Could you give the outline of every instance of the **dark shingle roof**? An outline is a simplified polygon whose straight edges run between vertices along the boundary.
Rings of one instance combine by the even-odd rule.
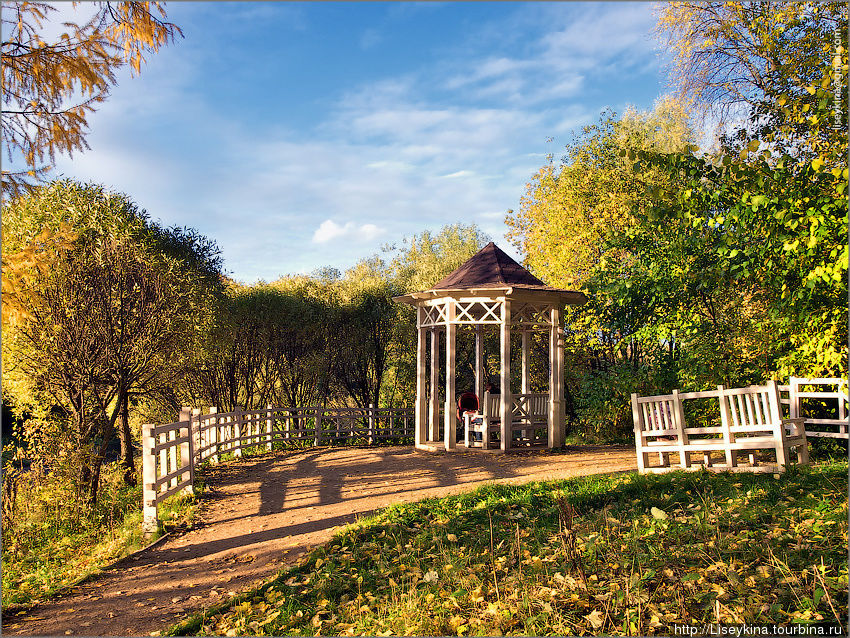
[[[478,287],[512,286],[549,288],[545,284],[520,265],[492,242],[490,242],[471,258],[431,288],[432,290],[473,288]]]

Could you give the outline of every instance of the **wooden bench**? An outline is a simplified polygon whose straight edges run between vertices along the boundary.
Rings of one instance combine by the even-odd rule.
[[[500,432],[501,424],[501,395],[485,392],[481,407],[481,411],[476,415],[466,413],[463,415],[465,428],[464,441],[467,448],[480,446],[484,449],[490,449],[493,434]],[[482,434],[481,441],[475,441],[474,433]]]
[[[548,444],[549,395],[545,393],[530,393],[528,394],[512,394],[512,402],[513,406],[511,424],[512,441],[511,447],[542,445]],[[494,433],[501,437],[501,395],[485,392],[481,405],[482,411],[476,415],[464,414],[465,435],[464,440],[466,447],[482,447],[488,450],[493,443]],[[474,433],[482,434],[481,441],[474,441]]]
[[[513,394],[513,410],[511,428],[512,434],[516,434],[511,443],[511,447],[548,445],[549,401],[548,393]]]
[[[795,449],[797,464],[808,464],[808,444],[802,418],[781,418],[778,385],[773,381],[765,385],[730,389],[720,386],[714,391],[679,393],[676,389],[669,395],[642,397],[632,393],[632,404],[638,468],[641,473],[668,471],[674,469],[697,469],[701,467],[721,470],[774,471],[773,467],[760,465],[757,451],[770,451],[776,455],[775,469],[782,471],[790,462],[790,450]],[[692,399],[718,399],[720,425],[690,426],[686,423],[683,402]],[[749,465],[739,464],[739,452],[748,452]],[[716,463],[711,453],[723,454],[723,463]],[[651,454],[658,454],[658,465],[650,465]],[[679,463],[671,466],[670,454],[678,455]]]

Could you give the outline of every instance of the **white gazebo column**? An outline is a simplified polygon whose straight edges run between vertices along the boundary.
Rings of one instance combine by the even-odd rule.
[[[500,326],[500,362],[501,384],[501,451],[507,451],[510,447],[512,433],[511,429],[512,423],[512,399],[510,387],[510,344],[511,310],[510,300],[505,299],[502,308],[502,320]]]
[[[439,387],[440,335],[438,326],[430,330],[431,352],[429,418],[429,441],[439,441]]]
[[[421,327],[424,311],[423,307],[417,307],[417,365],[416,388],[415,419],[415,445],[418,447],[424,444],[426,440],[426,420],[427,416],[426,407],[426,331]]]
[[[530,334],[529,330],[523,328],[521,335],[522,339],[521,376],[521,393],[525,394],[530,393],[530,377],[529,354],[529,346]]]
[[[455,363],[456,343],[455,304],[455,299],[448,299],[446,304],[446,392],[444,422],[444,434],[445,450],[450,451],[456,449],[456,417],[455,410],[456,378]]]
[[[479,324],[475,326],[475,394],[479,397],[479,402],[483,402],[485,380],[484,382],[483,347],[483,326]],[[483,411],[483,404],[478,407]]]
[[[549,448],[557,448],[564,444],[563,384],[564,347],[561,322],[562,310],[558,307],[554,307],[550,312],[550,328],[549,361],[550,365],[549,378],[549,397],[550,401],[549,412],[548,442]]]

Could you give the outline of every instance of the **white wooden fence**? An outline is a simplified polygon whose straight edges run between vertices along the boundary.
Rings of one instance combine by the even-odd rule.
[[[780,390],[786,389],[788,394],[787,402],[790,418],[804,417],[807,437],[837,438],[848,440],[848,430],[848,404],[850,400],[847,381],[839,378],[803,378],[791,377],[787,386],[780,386]]]
[[[143,489],[143,529],[149,533],[157,530],[157,505],[176,492],[192,494],[195,467],[202,462],[218,463],[224,454],[241,457],[243,449],[271,450],[277,447],[307,447],[341,443],[370,445],[384,441],[413,438],[413,411],[405,408],[335,408],[315,407],[283,408],[269,406],[263,409],[251,410],[236,409],[232,412],[220,413],[212,406],[205,415],[200,409],[182,408],[178,422],[162,425],[147,424],[142,427]]]

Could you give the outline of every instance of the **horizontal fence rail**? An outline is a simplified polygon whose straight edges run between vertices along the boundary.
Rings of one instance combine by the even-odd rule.
[[[789,413],[792,418],[804,418],[807,436],[814,437],[848,439],[848,402],[848,385],[846,380],[838,378],[803,378],[791,377],[788,386]]]
[[[202,462],[218,463],[225,454],[240,458],[244,449],[265,450],[345,444],[354,445],[370,445],[391,441],[402,443],[413,438],[413,410],[405,408],[329,408],[320,406],[284,408],[268,406],[262,409],[244,410],[238,408],[231,412],[221,413],[211,406],[205,414],[200,409],[182,408],[178,422],[162,425],[144,424],[142,431],[144,530],[149,533],[157,530],[157,505],[176,492],[192,494],[195,468]]]

